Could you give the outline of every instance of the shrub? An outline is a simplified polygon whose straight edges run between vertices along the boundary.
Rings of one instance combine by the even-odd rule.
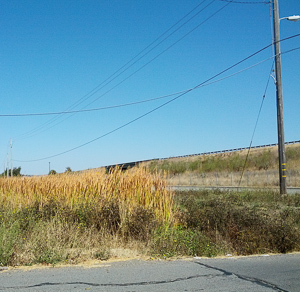
[[[234,252],[238,254],[247,255],[256,253],[275,252],[284,253],[300,249],[300,237],[299,222],[300,210],[293,207],[288,207],[282,208],[281,205],[286,204],[285,199],[275,194],[269,194],[269,196],[275,198],[275,202],[263,198],[264,193],[260,193],[261,201],[258,193],[254,193],[253,198],[250,192],[243,194],[236,193],[226,194],[217,192],[209,194],[206,192],[191,193],[176,196],[181,206],[181,210],[178,214],[178,222],[187,229],[197,230],[202,233],[218,246],[231,246]],[[294,198],[288,198],[297,204],[298,200],[296,195]]]
[[[186,229],[179,226],[168,229],[158,229],[154,235],[154,238],[152,244],[152,254],[156,257],[160,258],[164,258],[178,256],[203,256],[212,257],[217,255],[220,251],[212,241],[204,234],[197,230],[190,229]]]

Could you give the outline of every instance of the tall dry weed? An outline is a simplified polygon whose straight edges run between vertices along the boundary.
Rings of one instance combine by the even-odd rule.
[[[172,221],[173,194],[167,188],[166,180],[157,174],[149,173],[149,171],[143,167],[137,168],[124,172],[118,167],[114,167],[107,174],[104,170],[94,171],[89,171],[81,173],[68,173],[56,175],[28,177],[0,178],[0,203],[3,209],[16,211],[26,208],[38,208],[41,212],[46,206],[53,205],[58,206],[62,209],[77,210],[90,207],[95,211],[101,212],[108,206],[117,205],[121,216],[121,221],[125,218],[138,207],[146,210],[150,210],[154,213],[156,220],[163,221]]]

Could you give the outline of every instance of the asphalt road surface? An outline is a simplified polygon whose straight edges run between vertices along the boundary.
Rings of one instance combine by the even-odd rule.
[[[165,261],[144,261],[138,260],[95,265],[91,267],[75,267],[35,269],[27,271],[16,269],[0,270],[0,291],[127,291],[227,291],[267,292],[275,291],[300,292],[300,254],[285,255],[246,257],[230,257],[223,259],[205,259],[197,258],[185,260]]]

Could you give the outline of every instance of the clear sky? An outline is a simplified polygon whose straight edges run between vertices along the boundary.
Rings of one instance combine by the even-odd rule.
[[[22,167],[21,173],[29,175],[47,174],[50,168],[63,173],[66,167],[77,170],[135,161],[191,154],[249,146],[272,66],[272,50],[271,46],[222,74],[218,74],[272,43],[270,5],[263,0],[241,0],[230,3],[218,0],[80,0],[24,0],[0,0],[0,93],[1,97],[0,116],[1,125],[0,154],[3,170],[11,156],[10,138],[12,142],[13,167]],[[282,55],[283,94],[286,141],[299,140],[300,118],[300,49]],[[277,143],[276,100],[274,81],[271,77],[253,141],[253,145]],[[300,13],[300,0],[279,0],[280,18]],[[300,22],[281,20],[281,39],[287,38],[300,33]],[[281,53],[300,47],[300,36],[281,42]],[[14,116],[20,114],[32,114],[53,113],[85,109],[100,109],[69,114]],[[204,85],[182,95],[164,96],[194,88],[204,82]],[[240,71],[240,73],[220,80]],[[126,106],[113,107],[130,103]]]

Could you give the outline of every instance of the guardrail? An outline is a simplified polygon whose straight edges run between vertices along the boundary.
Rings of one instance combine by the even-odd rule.
[[[196,154],[192,154],[179,156],[175,156],[164,158],[155,158],[146,160],[131,162],[129,162],[121,164],[117,164],[105,166],[106,170],[108,170],[117,166],[121,166],[122,170],[127,170],[127,169],[135,166],[141,163],[147,162],[155,160],[164,160],[174,158],[183,158],[187,157],[200,156],[216,154],[227,153],[240,151],[249,149],[249,147],[243,147],[241,148],[230,149],[208,152],[204,152]],[[276,143],[272,144],[269,144],[256,146],[252,146],[251,149],[256,149],[260,148],[273,147],[279,145]],[[295,144],[300,143],[300,140],[298,141],[285,142],[285,145]]]

